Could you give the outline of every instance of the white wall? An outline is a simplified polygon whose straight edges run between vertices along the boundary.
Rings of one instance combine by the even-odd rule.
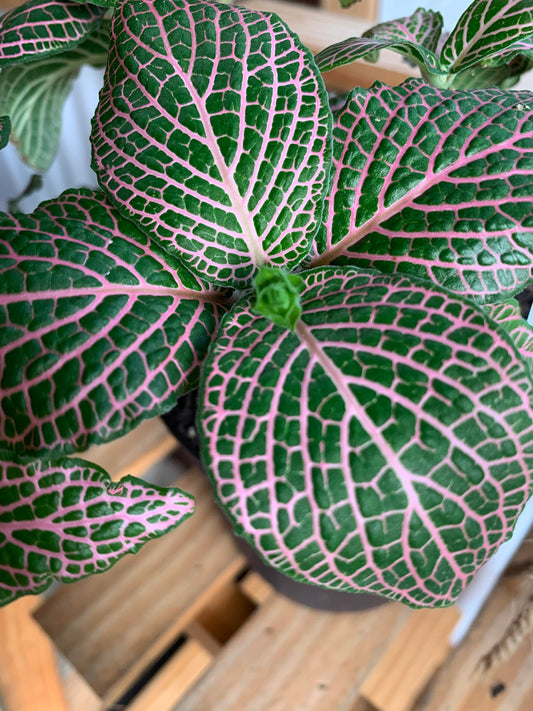
[[[55,197],[69,187],[96,187],[96,179],[90,167],[90,120],[94,112],[98,99],[98,94],[103,78],[103,71],[86,66],[81,71],[64,106],[59,152],[49,171],[43,177],[43,187],[31,196],[20,201],[20,208],[26,212],[31,211],[43,200]],[[10,144],[0,151],[0,211],[7,211],[7,201],[19,195],[27,185],[33,172],[19,158],[14,147]]]
[[[426,9],[440,12],[443,16],[445,29],[449,31],[453,28],[460,16],[470,4],[471,0],[381,0],[380,5],[380,21],[390,20],[411,15],[417,8],[422,7]]]

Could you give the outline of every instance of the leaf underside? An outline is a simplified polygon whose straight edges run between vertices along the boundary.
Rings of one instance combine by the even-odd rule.
[[[32,215],[0,215],[0,423],[0,447],[21,455],[56,456],[123,434],[142,420],[171,408],[178,394],[197,386],[199,367],[217,327],[220,311],[218,294],[207,288],[174,258],[148,242],[148,238],[115,211],[97,191],[68,191],[55,200],[41,205]]]
[[[126,553],[136,553],[144,543],[172,529],[192,514],[194,503],[190,496],[177,489],[155,487],[131,476],[124,477],[119,483],[112,483],[110,478],[100,467],[80,459],[64,459],[51,462],[36,462],[24,465],[0,461],[0,607],[23,595],[40,593],[48,587],[53,579],[69,583],[91,574],[105,571]]]
[[[301,295],[302,317],[293,334],[253,313],[250,302],[242,301],[225,319],[206,364],[198,422],[201,432],[202,456],[219,499],[236,528],[274,567],[297,579],[330,588],[377,593],[413,606],[444,606],[452,603],[484,562],[510,534],[514,522],[529,496],[533,463],[533,427],[530,404],[532,385],[529,375],[506,336],[474,304],[412,278],[388,276],[354,269],[325,267],[301,275],[307,285]]]
[[[99,25],[106,9],[87,3],[80,3],[73,0],[30,0],[23,5],[8,12],[0,18],[0,67],[3,68],[12,64],[19,64],[63,52],[76,46],[92,31]]]
[[[60,134],[63,106],[74,81],[84,63],[94,66],[104,67],[106,62],[109,42],[109,25],[105,21],[79,45],[72,49],[53,56],[27,63],[10,66],[3,69],[0,84],[0,107],[10,116],[12,123],[11,140],[15,145],[22,160],[34,170],[44,172],[49,168],[56,155]]]
[[[309,261],[312,266],[348,263],[389,273],[411,273],[485,303],[517,292],[531,281],[533,258],[533,98],[532,92],[511,93],[496,89],[467,92],[439,90],[415,78],[394,89],[378,83],[369,90],[355,90],[336,114],[334,128],[334,170],[322,228],[318,232],[313,254]]]
[[[330,117],[323,83],[308,51],[275,15],[203,1],[127,0],[115,8],[110,57],[103,90],[92,127],[93,163],[101,184],[124,213],[152,234],[168,250],[177,254],[202,277],[218,284],[241,288],[250,287],[259,266],[266,262],[291,269],[306,256],[320,217],[330,155]]]

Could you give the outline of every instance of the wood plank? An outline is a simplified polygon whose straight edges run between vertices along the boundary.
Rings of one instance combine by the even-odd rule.
[[[5,711],[69,711],[59,679],[56,656],[53,647],[48,638],[32,618],[31,613],[40,602],[39,596],[28,596],[19,599],[0,610],[0,695],[5,706]]]
[[[413,711],[496,711],[530,711],[533,707],[533,676],[531,672],[533,661],[531,638],[526,638],[506,663],[494,667],[487,673],[481,674],[479,668],[480,660],[501,638],[511,622],[529,596],[531,589],[531,581],[514,578],[502,580],[488,601],[463,642],[448,658],[423,696],[414,707]],[[504,690],[498,692],[500,685],[504,686]]]
[[[269,597],[274,593],[272,586],[258,573],[250,570],[240,583],[241,588],[245,595],[258,606],[264,604]]]
[[[361,687],[361,695],[380,711],[409,711],[421,692],[448,656],[451,650],[449,638],[460,617],[459,611],[453,607],[448,608],[417,610],[411,615],[404,626],[393,640]]]
[[[244,559],[238,551],[222,514],[215,506],[206,477],[197,468],[178,480],[179,486],[195,495],[196,514],[174,531],[148,544],[135,556],[125,556],[109,571],[61,588],[35,612],[37,620],[48,633],[58,648],[75,667],[105,703],[113,702],[133,683],[142,670],[158,657],[195,617],[211,597],[226,585],[243,567]]]
[[[170,659],[142,690],[127,707],[127,711],[170,711],[175,704],[176,700],[180,698],[195,684],[212,662],[212,655],[196,640],[192,639],[187,641],[179,651],[173,655]]]
[[[312,610],[273,593],[223,649],[216,661],[197,685],[174,707],[174,711],[326,711],[352,711],[356,705],[364,709],[367,705],[358,698],[359,685],[376,663],[391,634],[396,634],[411,613],[407,607],[391,603],[364,612],[334,613]]]
[[[374,24],[378,22],[379,6],[379,0],[362,0],[362,2],[356,2],[349,7],[342,7],[339,0],[321,0],[321,7],[326,10],[339,13],[345,17],[354,17],[362,20],[366,20]]]
[[[176,449],[178,445],[176,440],[166,427],[160,418],[156,417],[143,422],[136,428],[124,436],[109,442],[91,447],[79,456],[97,464],[106,470],[115,481],[126,475],[140,476],[152,466]]]

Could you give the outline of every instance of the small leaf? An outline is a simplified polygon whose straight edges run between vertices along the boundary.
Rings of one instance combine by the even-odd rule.
[[[47,171],[56,155],[59,139],[64,102],[81,67],[85,64],[93,66],[105,66],[108,51],[109,35],[109,23],[104,22],[77,47],[54,56],[8,67],[2,70],[0,78],[0,106],[11,117],[12,125],[11,140],[16,147],[23,161],[36,171]]]
[[[101,193],[70,190],[55,200],[44,203],[31,215],[0,215],[0,447],[20,455],[57,456],[124,433],[146,418],[168,410],[174,405],[177,395],[197,386],[200,365],[215,332],[222,309],[219,294],[207,288],[175,258],[148,242],[148,238],[106,202]]]
[[[288,274],[282,270],[262,267],[255,279],[254,285],[256,294],[256,299],[253,307],[255,312],[265,316],[274,323],[293,330],[301,315],[301,307],[299,301],[299,294],[303,287],[303,280],[297,274]]]
[[[485,305],[485,310],[496,323],[508,333],[523,359],[528,363],[533,374],[533,326],[521,316],[520,307],[515,299],[510,299],[505,301],[493,304]]]
[[[82,460],[65,458],[54,461],[22,464],[8,461],[0,462],[0,607],[21,596],[38,593],[48,588],[53,579],[67,583],[107,570],[126,553],[136,553],[149,540],[160,536],[177,526],[193,513],[194,502],[191,496],[177,489],[165,489],[154,486],[128,475],[114,484],[107,473],[98,466]]]
[[[167,249],[181,258],[204,279],[223,285],[249,289],[258,268],[264,264],[292,269],[306,256],[321,215],[331,152],[331,118],[322,81],[309,52],[275,15],[203,1],[127,0],[116,5],[112,31],[114,36],[103,90],[93,125],[93,163],[101,184],[124,213]]]
[[[340,590],[373,592],[415,606],[445,606],[453,602],[483,564],[510,535],[516,519],[530,496],[533,466],[532,380],[506,335],[473,303],[419,280],[331,266],[300,274],[306,285],[300,296],[302,315],[293,333],[252,312],[253,296],[242,300],[226,317],[206,363],[200,397],[199,423],[202,456],[219,500],[239,533],[273,566],[298,580]]]
[[[497,89],[464,92],[439,90],[415,78],[394,89],[378,83],[370,91],[355,90],[335,117],[334,140],[334,172],[322,228],[317,235],[314,259],[310,260],[312,266],[349,263],[386,272],[407,273],[426,278],[456,292],[463,292],[482,302],[499,300],[502,294],[513,294],[530,282],[533,261],[533,96],[530,92],[508,92]]]
[[[72,0],[31,0],[21,6],[10,11],[0,17],[0,67],[27,62],[62,52],[76,46],[92,31],[100,24],[105,10],[94,5],[76,2]]]
[[[451,72],[458,72],[483,61],[488,57],[500,54],[512,45],[521,40],[533,35],[533,8],[530,0],[474,0],[464,13],[444,44],[441,55],[441,63]]]
[[[442,71],[436,54],[438,43],[442,30],[442,17],[439,12],[428,11],[420,8],[410,16],[379,24],[365,32],[362,37],[348,39],[327,47],[316,55],[315,60],[320,70],[324,72],[365,57],[369,61],[375,61],[380,51],[384,49],[394,50],[419,66],[423,71],[438,74]]]
[[[9,116],[0,116],[0,150],[8,144],[10,136],[11,130],[11,121]]]

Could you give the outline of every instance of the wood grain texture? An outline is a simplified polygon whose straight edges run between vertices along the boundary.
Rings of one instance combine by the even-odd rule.
[[[463,642],[448,658],[425,693],[414,707],[413,711],[529,711],[533,708],[533,676],[531,672],[533,661],[533,649],[530,637],[524,640],[505,663],[495,666],[482,675],[479,670],[480,659],[502,636],[531,593],[532,580],[514,578],[502,580],[488,601]]]
[[[212,661],[212,655],[196,640],[190,639],[183,646],[162,668],[141,691],[128,706],[128,711],[169,711],[173,708],[176,699],[184,695],[189,688],[201,677]]]
[[[196,496],[196,514],[181,526],[160,539],[149,543],[135,556],[126,556],[104,575],[98,575],[59,589],[36,613],[37,620],[51,637],[57,647],[75,667],[105,703],[113,702],[127,689],[144,668],[163,652],[217,592],[225,587],[242,568],[243,559],[228,531],[226,522],[214,505],[206,478],[196,469],[179,479],[179,486]]]
[[[354,4],[347,8],[342,8],[338,0],[321,0],[321,7],[332,12],[337,12],[346,17],[352,17],[371,22],[374,24],[378,22],[379,6],[379,0],[363,0]]]
[[[125,436],[104,444],[92,446],[85,452],[79,456],[97,464],[106,470],[115,481],[126,475],[140,476],[151,467],[173,451],[178,448],[178,443],[160,419],[156,417],[145,421]]]
[[[362,685],[360,693],[380,711],[409,711],[419,695],[451,652],[449,640],[451,632],[461,617],[456,607],[433,610],[429,609],[414,611],[398,634],[393,640]]]
[[[329,613],[309,609],[273,593],[223,649],[215,663],[195,688],[179,703],[174,707],[174,711],[305,711],[351,711],[358,702],[358,687],[379,658],[390,637],[400,629],[411,613],[407,608],[391,603],[364,612],[354,613]]]
[[[8,606],[0,609],[0,695],[7,711],[69,711],[66,702],[59,678],[56,658],[53,647],[48,638],[31,617],[31,613],[40,602],[40,598],[28,596],[15,601]]]

